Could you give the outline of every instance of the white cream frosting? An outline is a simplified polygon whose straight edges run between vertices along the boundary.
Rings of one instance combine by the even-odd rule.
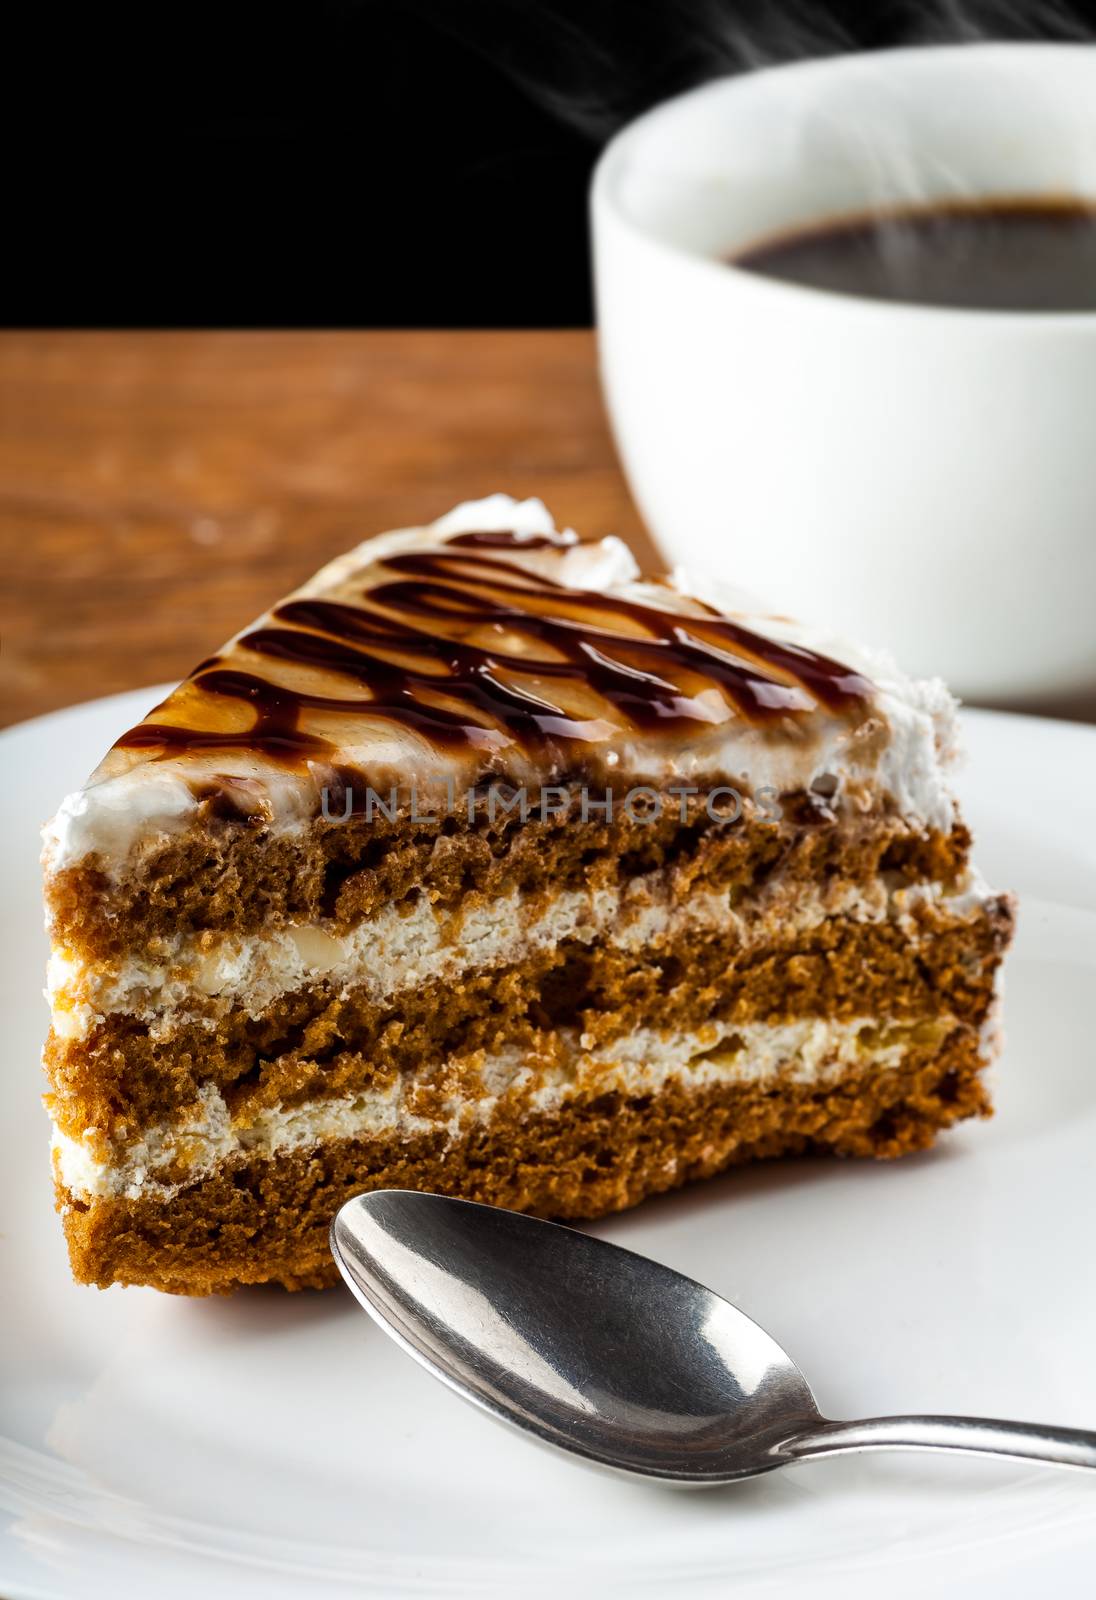
[[[380,535],[326,566],[291,599],[330,595],[346,583],[367,585],[385,557],[405,550],[434,548],[460,531],[506,529],[518,534],[518,544],[497,553],[511,565],[574,587],[640,601],[672,613],[696,614],[691,597],[725,604],[738,621],[760,635],[822,651],[864,672],[877,685],[876,707],[888,732],[882,746],[859,739],[838,718],[809,739],[776,738],[734,716],[718,695],[710,698],[711,726],[699,724],[696,738],[618,737],[609,730],[599,751],[608,769],[625,774],[634,770],[672,784],[711,774],[785,792],[832,776],[862,793],[884,790],[914,824],[947,829],[955,812],[943,771],[955,747],[955,703],[942,685],[906,679],[887,659],[825,638],[793,622],[754,611],[734,611],[735,597],[681,571],[666,585],[641,582],[631,552],[616,538],[581,544],[569,529],[549,548],[536,545],[537,536],[554,533],[553,520],[541,502],[498,495],[460,506],[428,527]],[[133,851],[184,828],[197,805],[188,780],[233,778],[251,793],[273,829],[294,829],[315,812],[318,790],[327,779],[318,767],[310,777],[291,773],[255,754],[236,751],[149,761],[141,751],[115,750],[84,789],[67,798],[45,831],[47,868],[56,872],[95,854],[107,870],[121,871]],[[437,758],[411,730],[373,718],[360,734],[339,729],[345,763],[364,772],[399,772],[411,782],[419,770],[437,768]],[[495,736],[484,730],[476,759],[496,748]],[[221,654],[239,644],[242,633]]]
[[[75,1196],[168,1197],[181,1186],[157,1176],[184,1156],[189,1182],[238,1157],[262,1158],[313,1148],[332,1141],[390,1134],[405,1138],[442,1128],[451,1139],[490,1117],[509,1100],[520,1099],[530,1114],[550,1112],[577,1094],[619,1092],[631,1096],[655,1094],[675,1079],[692,1089],[775,1080],[803,1086],[831,1081],[853,1067],[889,1071],[901,1065],[912,1025],[862,1018],[843,1021],[809,1018],[776,1024],[723,1022],[694,1031],[665,1032],[643,1029],[596,1048],[584,1035],[562,1033],[563,1048],[549,1063],[513,1046],[488,1058],[478,1070],[478,1093],[469,1093],[468,1078],[462,1075],[451,1096],[425,1110],[416,1100],[415,1079],[394,1074],[383,1086],[347,1095],[262,1110],[235,1124],[218,1089],[207,1085],[188,1117],[144,1130],[109,1162],[98,1160],[88,1145],[54,1129],[54,1157],[60,1182]],[[923,1025],[946,1032],[952,1022],[943,1016]]]

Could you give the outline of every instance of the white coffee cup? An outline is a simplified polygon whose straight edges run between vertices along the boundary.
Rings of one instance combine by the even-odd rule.
[[[670,562],[725,578],[783,611],[892,650],[909,670],[944,676],[969,697],[1016,700],[1096,688],[1096,313],[1019,313],[941,309],[876,301],[781,283],[725,264],[725,256],[789,229],[886,205],[967,197],[1069,195],[1096,202],[1096,50],[1087,46],[980,44],[825,59],[723,80],[658,107],[616,136],[598,165],[592,199],[600,357],[606,395],[623,463],[641,511]]]

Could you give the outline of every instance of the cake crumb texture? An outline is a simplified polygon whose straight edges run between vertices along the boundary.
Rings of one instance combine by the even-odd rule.
[[[869,1069],[818,1089],[791,1083],[712,1086],[699,1093],[674,1081],[653,1097],[628,1098],[615,1093],[574,1101],[552,1115],[500,1117],[455,1141],[440,1133],[403,1140],[386,1136],[350,1141],[224,1169],[164,1201],[157,1199],[83,1201],[57,1189],[75,1278],[104,1288],[117,1281],[191,1295],[227,1292],[245,1284],[274,1281],[289,1289],[320,1288],[338,1280],[327,1242],[331,1219],[344,1201],[368,1189],[391,1187],[436,1191],[560,1220],[585,1220],[630,1208],[646,1198],[753,1160],[812,1153],[890,1159],[929,1147],[940,1131],[965,1118],[990,1115],[978,1037],[959,1027],[941,1047],[912,1048],[900,1067],[883,1072]]]

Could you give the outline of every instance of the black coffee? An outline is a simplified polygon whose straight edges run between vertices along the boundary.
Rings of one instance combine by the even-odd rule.
[[[791,283],[864,297],[934,306],[1000,310],[1058,312],[1096,310],[1096,207],[1069,200],[958,203],[827,223],[757,245],[730,259],[734,266]]]

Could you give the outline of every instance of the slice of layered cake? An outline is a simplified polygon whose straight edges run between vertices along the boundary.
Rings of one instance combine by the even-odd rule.
[[[740,1161],[798,1151],[887,1158],[926,1147],[941,1128],[988,1109],[982,1073],[993,1051],[994,976],[1011,929],[1011,905],[979,883],[944,773],[954,741],[954,704],[940,684],[910,683],[885,662],[813,639],[789,621],[741,612],[703,584],[641,578],[625,546],[557,532],[541,504],[498,497],[462,507],[432,526],[378,537],[333,564],[208,660],[112,749],[85,789],[67,798],[45,834],[53,1022],[46,1053],[58,1199],[77,1278],[201,1293],[272,1279],[294,1288],[335,1279],[326,1239],[333,1212],[351,1194],[377,1185],[433,1189],[559,1218],[593,1218]]]

